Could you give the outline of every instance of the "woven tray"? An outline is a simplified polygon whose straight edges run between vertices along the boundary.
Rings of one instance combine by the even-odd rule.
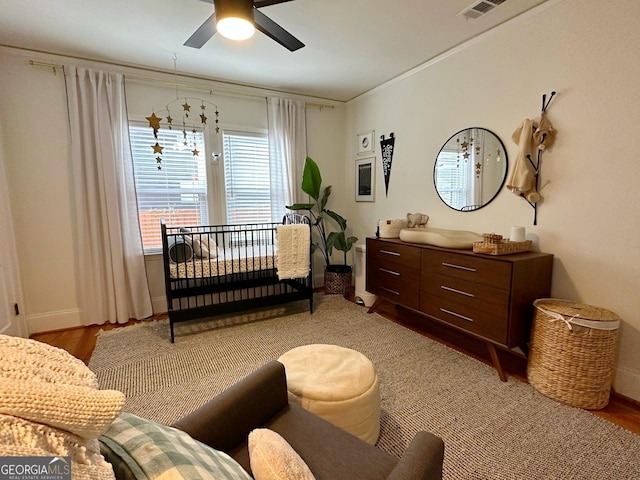
[[[480,242],[473,242],[473,252],[477,253],[493,255],[503,255],[512,254],[530,251],[532,248],[532,241],[528,240],[521,242],[516,242],[508,240],[504,240],[501,236],[493,234],[483,234],[484,240]]]

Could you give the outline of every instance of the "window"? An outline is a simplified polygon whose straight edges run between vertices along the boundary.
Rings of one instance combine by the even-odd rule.
[[[274,215],[278,216],[280,211],[272,215],[269,150],[268,137],[265,133],[227,130],[222,134],[224,162],[219,169],[221,174],[220,187],[208,185],[204,135],[202,131],[187,132],[186,145],[183,130],[160,129],[158,133],[158,143],[164,147],[160,165],[156,160],[157,155],[152,147],[156,142],[152,129],[145,123],[130,122],[130,133],[138,206],[138,211],[144,250],[146,254],[160,252],[162,247],[161,238],[160,219],[164,217],[168,225],[207,225],[209,221],[209,207],[214,208],[217,204],[226,206],[226,211],[219,211],[220,216],[226,214],[226,222],[217,222],[233,224],[271,222]],[[199,156],[193,156],[193,150],[198,150]]]
[[[156,143],[152,129],[141,124],[130,124],[130,137],[133,156],[135,181],[137,193],[139,218],[145,254],[161,251],[162,245],[161,240],[160,219],[164,217],[169,225],[199,225],[208,223],[207,191],[204,138],[202,131],[189,132],[185,135],[182,130],[161,129],[158,133],[158,141],[164,148],[162,154],[162,163],[158,164],[156,160],[157,155],[151,147]],[[198,156],[193,155],[194,150],[199,152]],[[160,164],[162,169],[157,169]]]
[[[437,167],[434,172],[435,178],[436,189],[441,198],[450,206],[455,209],[459,210],[469,203],[467,199],[468,195],[470,178],[469,169],[466,164],[461,165],[456,151],[446,150],[443,149],[438,156]]]
[[[232,224],[268,222],[272,222],[271,203],[271,194],[268,138],[266,134],[252,133],[236,131],[224,131],[223,137],[224,173],[225,179],[227,223]]]

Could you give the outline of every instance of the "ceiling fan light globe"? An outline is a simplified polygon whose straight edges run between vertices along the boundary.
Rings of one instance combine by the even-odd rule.
[[[225,37],[234,40],[245,40],[253,36],[255,32],[255,27],[251,22],[243,18],[231,17],[227,17],[219,20],[216,26],[218,32]]]

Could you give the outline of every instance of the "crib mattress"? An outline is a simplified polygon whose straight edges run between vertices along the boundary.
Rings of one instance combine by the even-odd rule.
[[[179,279],[206,278],[227,275],[235,273],[242,273],[272,269],[277,267],[277,258],[275,252],[271,249],[232,248],[223,250],[219,249],[217,257],[213,258],[195,258],[185,262],[175,263],[170,263],[170,278]]]

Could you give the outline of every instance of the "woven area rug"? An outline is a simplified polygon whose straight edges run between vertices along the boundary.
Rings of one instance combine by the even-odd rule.
[[[417,430],[428,430],[445,440],[444,479],[585,479],[640,479],[640,437],[586,411],[560,404],[539,394],[534,388],[511,377],[502,383],[493,368],[387,320],[337,296],[318,295],[316,301],[316,311],[310,316],[304,302],[262,312],[176,325],[176,344],[170,344],[168,322],[163,320],[100,333],[89,367],[98,375],[101,387],[122,390],[127,396],[125,410],[167,424],[196,408],[227,387],[268,361],[296,346],[313,343],[335,344],[361,351],[374,362],[381,384],[381,434],[377,446],[399,457]]]

